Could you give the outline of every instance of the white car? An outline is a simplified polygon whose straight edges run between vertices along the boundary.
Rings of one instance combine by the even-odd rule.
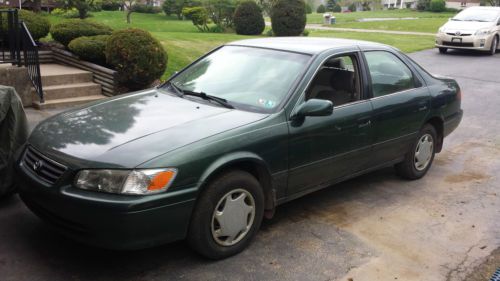
[[[445,53],[449,49],[465,49],[485,51],[493,55],[499,49],[500,29],[500,7],[471,7],[462,11],[452,18],[440,28],[436,37],[436,45],[440,53]]]

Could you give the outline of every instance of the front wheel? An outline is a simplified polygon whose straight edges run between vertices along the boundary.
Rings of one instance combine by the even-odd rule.
[[[219,259],[229,257],[242,251],[248,246],[260,227],[262,221],[264,209],[264,197],[262,189],[257,179],[247,172],[236,170],[224,174],[218,177],[209,184],[199,198],[193,214],[187,239],[191,247],[203,256],[213,259]]]
[[[435,154],[437,135],[435,128],[431,124],[426,124],[420,131],[416,140],[405,155],[405,159],[401,162],[395,165],[397,174],[404,178],[412,180],[418,179],[424,176],[432,164]]]
[[[498,47],[498,36],[494,36],[489,53],[491,55],[495,55],[496,52]]]
[[[439,53],[444,54],[446,53],[448,49],[446,48],[439,48]]]

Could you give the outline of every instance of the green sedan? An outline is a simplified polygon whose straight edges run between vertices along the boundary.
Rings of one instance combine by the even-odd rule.
[[[202,255],[215,259],[231,256],[247,247],[258,231],[264,217],[271,219],[278,205],[312,192],[367,172],[394,165],[396,172],[404,178],[414,180],[423,177],[431,166],[435,154],[441,151],[444,138],[458,126],[462,118],[460,89],[455,80],[431,75],[405,55],[391,47],[370,42],[321,38],[290,37],[243,40],[221,46],[197,60],[158,87],[112,98],[59,114],[39,124],[32,133],[27,143],[17,154],[17,169],[21,198],[32,211],[62,233],[76,240],[106,248],[137,249],[183,239]]]

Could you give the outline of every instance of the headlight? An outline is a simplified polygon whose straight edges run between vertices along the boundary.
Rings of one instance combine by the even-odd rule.
[[[172,183],[177,173],[177,169],[173,168],[168,168],[166,169],[151,169],[129,170],[112,170],[108,169],[98,170],[81,170],[76,177],[75,186],[81,189],[106,192],[110,193],[144,195],[152,194],[166,191]]]
[[[442,27],[440,28],[439,28],[438,32],[441,33],[445,33],[445,29],[446,28]]]
[[[488,29],[481,29],[483,30],[479,30],[475,32],[475,35],[488,35],[492,33],[492,31]]]

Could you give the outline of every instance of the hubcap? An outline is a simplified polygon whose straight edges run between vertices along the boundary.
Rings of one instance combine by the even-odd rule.
[[[253,196],[247,191],[243,189],[235,189],[223,196],[216,206],[212,216],[211,229],[212,235],[216,243],[223,246],[231,246],[242,240],[248,233],[253,223],[255,216],[255,202]]]
[[[434,149],[433,144],[433,139],[431,135],[429,134],[424,134],[419,140],[415,151],[414,162],[415,168],[419,171],[426,169],[430,162],[433,154]]]

